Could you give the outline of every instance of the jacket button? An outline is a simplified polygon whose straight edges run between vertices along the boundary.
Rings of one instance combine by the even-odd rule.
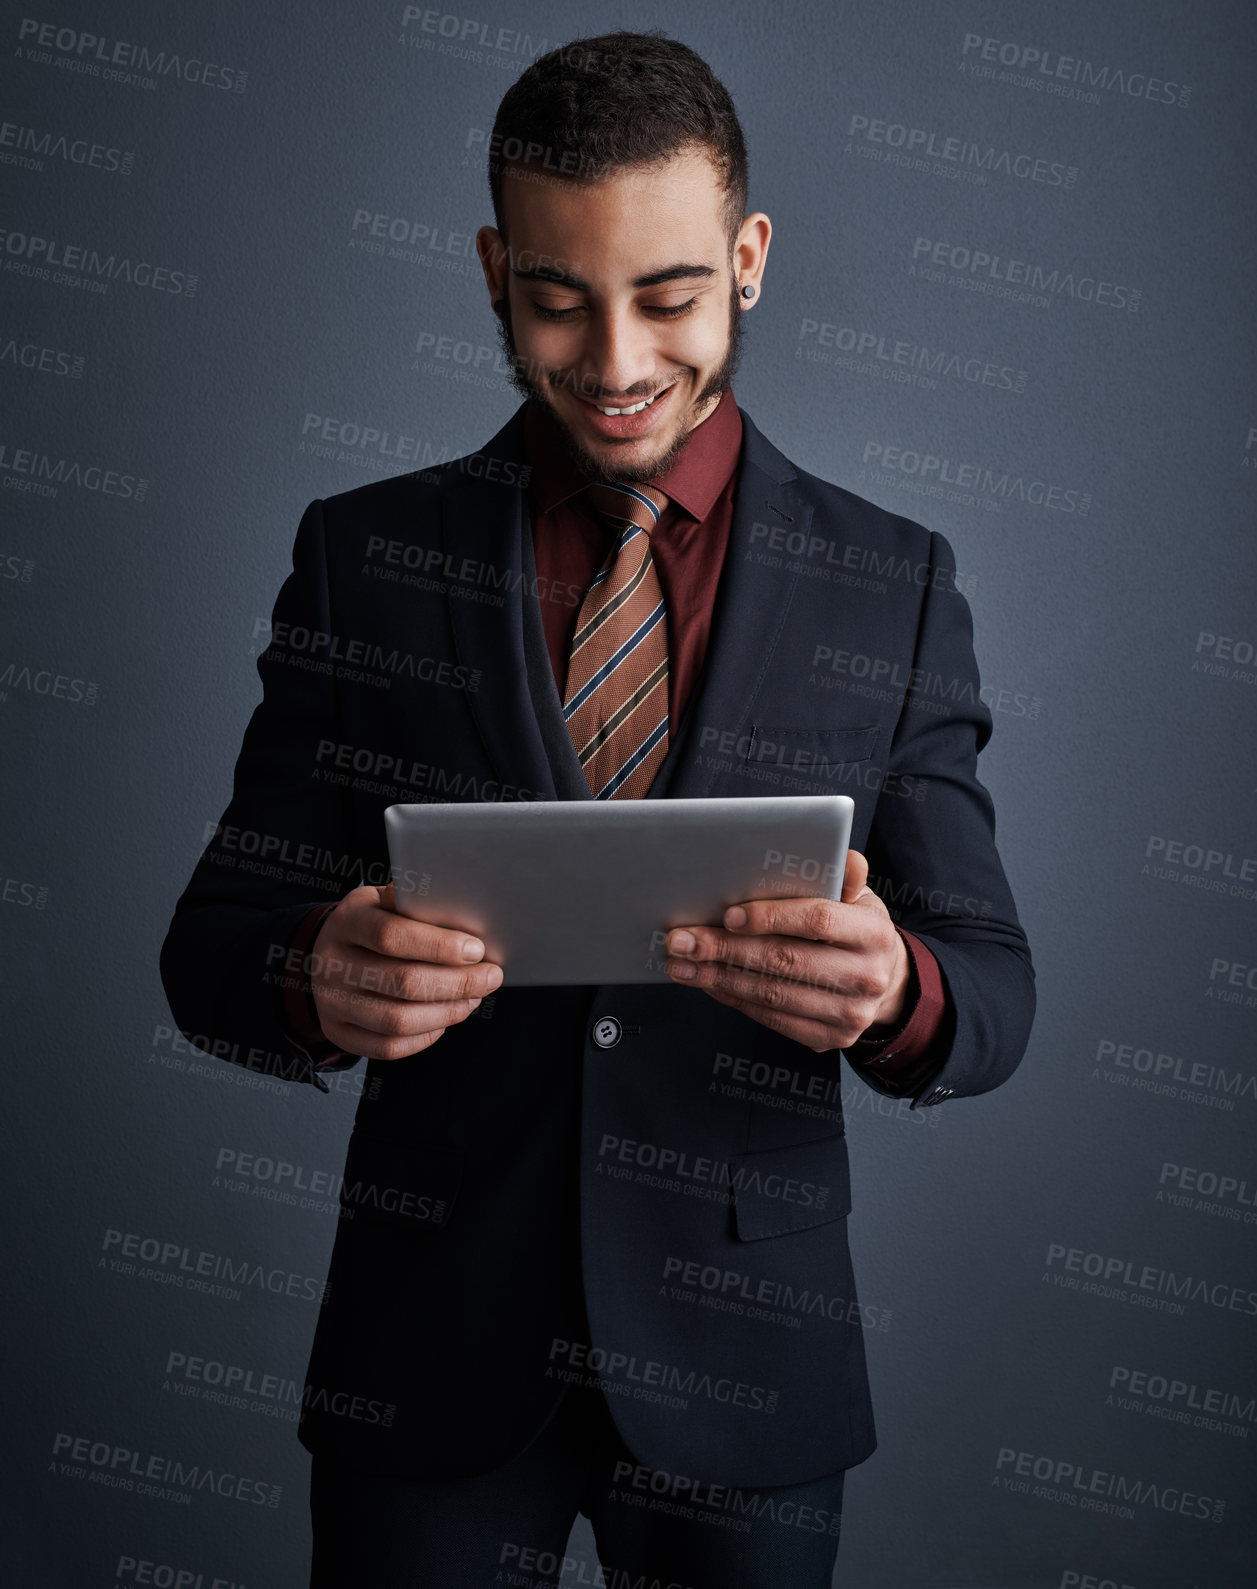
[[[592,1030],[592,1037],[595,1044],[601,1048],[606,1049],[612,1047],[619,1042],[622,1032],[622,1027],[620,1021],[614,1017],[607,1017],[599,1018]]]

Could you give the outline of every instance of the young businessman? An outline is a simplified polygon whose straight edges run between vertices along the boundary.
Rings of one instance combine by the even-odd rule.
[[[923,1106],[997,1087],[1020,1062],[1033,1014],[1033,969],[993,839],[993,808],[975,766],[990,729],[947,540],[794,467],[733,400],[742,324],[762,293],[771,222],[747,209],[746,150],[732,101],[697,54],[663,36],[620,33],[574,42],[539,59],[503,97],[489,151],[494,220],[476,241],[523,404],[483,450],[435,470],[379,482],[310,505],[298,530],[228,808],[175,911],[161,963],[179,1027],[234,1058],[262,1048],[278,1067],[322,1088],[321,1070],[369,1060],[347,1162],[329,1287],[311,1355],[299,1438],[313,1452],[314,1585],[437,1586],[562,1582],[566,1535],[578,1512],[590,1518],[607,1583],[821,1587],[832,1581],[845,1472],[875,1443],[845,1224],[851,1201],[839,1095],[843,1056],[872,1087]],[[818,792],[851,794],[856,814],[842,901],[761,899],[668,935],[669,984],[515,989],[471,938],[395,913],[381,813],[394,800],[657,798]],[[832,688],[835,650],[882,657],[908,685],[877,700]],[[233,854],[253,846],[276,862],[248,871]]]

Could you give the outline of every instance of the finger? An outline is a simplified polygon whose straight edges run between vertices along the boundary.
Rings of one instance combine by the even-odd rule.
[[[352,941],[379,954],[402,959],[450,965],[463,965],[481,960],[485,952],[484,942],[473,934],[420,921],[372,903],[365,911],[355,913],[346,924],[346,933]]]
[[[774,933],[828,943],[842,940],[851,927],[844,919],[849,908],[825,897],[751,899],[728,909],[723,918],[724,931],[743,939]],[[699,938],[721,930],[713,928],[691,927],[686,929]]]
[[[705,990],[718,1002],[740,1011],[768,1028],[793,1039],[819,1053],[843,1047],[842,1034],[828,1023],[776,1011],[770,1011],[718,988]]]
[[[338,1022],[324,1032],[328,1039],[346,1052],[374,1060],[394,1060],[409,1057],[430,1047],[445,1031],[445,1027],[438,1027],[429,1032],[409,1038],[382,1039],[378,1034],[349,1022]]]
[[[862,1030],[873,1018],[875,1002],[858,975],[844,979],[841,966],[813,978],[793,980],[747,968],[718,962],[697,963],[670,959],[666,967],[678,982],[707,990],[716,989],[744,1000],[760,1009],[776,1010],[799,1017],[842,1025],[858,1019]]]
[[[502,967],[490,961],[457,967],[403,959],[352,946],[342,954],[335,945],[312,953],[311,984],[323,994],[341,990],[402,1001],[422,1003],[468,997],[481,997],[496,990],[503,980]]]
[[[863,908],[839,905],[831,901],[818,901],[835,913],[839,926],[830,929],[834,936],[819,940],[814,931],[805,933],[798,929],[809,924],[806,911],[802,919],[786,917],[792,931],[774,932],[766,927],[758,933],[703,927],[675,930],[666,937],[666,952],[691,961],[717,961],[754,967],[799,980],[809,980],[836,955],[846,958],[864,955],[876,944],[878,925]],[[688,950],[683,947],[682,934],[688,933],[694,945]]]
[[[337,1046],[375,1058],[402,1058],[429,1044],[447,1028],[466,1019],[480,1003],[479,999],[443,1001],[426,1004],[408,1004],[359,995],[347,1001],[343,1012],[321,1020],[324,1035]]]
[[[859,852],[849,848],[847,853],[841,899],[842,903],[852,903],[866,887],[869,869],[867,859]]]

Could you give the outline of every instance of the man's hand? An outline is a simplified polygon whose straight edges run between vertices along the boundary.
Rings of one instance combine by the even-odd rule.
[[[735,1007],[767,1027],[796,1040],[819,1053],[848,1047],[870,1027],[891,1027],[901,1019],[911,968],[907,950],[880,897],[866,886],[868,863],[860,853],[848,850],[840,902],[819,898],[756,900],[726,909],[723,928],[698,926],[669,931],[667,972],[675,981],[704,990],[717,1001]]]
[[[311,987],[323,1034],[342,1050],[375,1059],[395,1060],[420,1052],[435,1042],[449,1025],[462,1021],[502,982],[502,967],[483,960],[484,943],[469,934],[416,921],[396,911],[393,883],[386,886],[364,885],[350,891],[323,921],[311,949]]]

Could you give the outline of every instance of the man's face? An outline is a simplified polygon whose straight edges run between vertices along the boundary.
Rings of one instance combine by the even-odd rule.
[[[499,321],[518,389],[550,412],[579,467],[589,476],[642,481],[667,470],[694,428],[711,414],[737,366],[742,325],[741,281],[759,281],[770,227],[766,216],[747,217],[731,257],[716,169],[703,152],[686,150],[659,167],[626,169],[589,184],[521,180],[508,170],[503,185],[503,204],[510,243],[508,252],[495,228],[482,227],[477,239],[492,295],[507,300]],[[630,409],[650,400],[636,413],[608,415],[606,408]]]

